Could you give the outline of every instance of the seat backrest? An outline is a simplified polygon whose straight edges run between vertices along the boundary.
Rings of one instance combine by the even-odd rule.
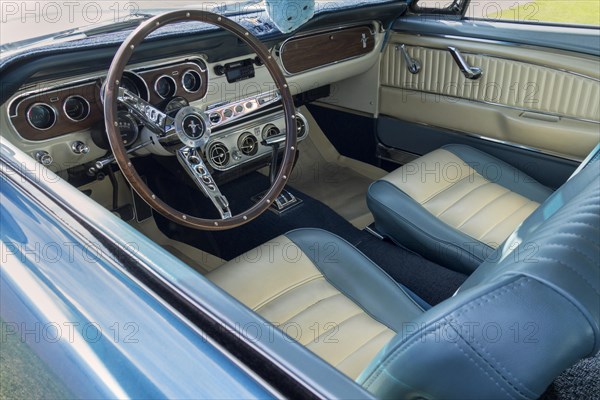
[[[403,330],[382,350],[358,380],[366,389],[381,397],[412,398],[538,398],[556,376],[582,358],[595,355],[600,347],[600,161],[593,160],[545,201],[467,280],[454,296],[427,311],[417,320],[403,326]]]

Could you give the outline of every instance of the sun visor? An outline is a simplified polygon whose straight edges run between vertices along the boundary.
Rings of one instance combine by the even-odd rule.
[[[315,0],[265,0],[266,11],[268,15],[273,22],[282,33],[288,33],[294,31],[313,17],[315,9]]]

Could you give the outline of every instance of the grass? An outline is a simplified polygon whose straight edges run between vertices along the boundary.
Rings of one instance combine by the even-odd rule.
[[[0,323],[2,331],[0,335],[0,399],[5,400],[38,399],[58,399],[73,398],[72,394],[64,387],[49,368],[18,335],[6,334],[7,330],[1,318]]]
[[[490,5],[486,8],[489,11],[485,17],[492,19],[508,20],[518,22],[549,22],[565,24],[578,24],[600,26],[600,0],[573,0],[569,1],[557,0],[539,0],[535,1],[494,1],[494,6]],[[488,2],[480,2],[483,5]]]

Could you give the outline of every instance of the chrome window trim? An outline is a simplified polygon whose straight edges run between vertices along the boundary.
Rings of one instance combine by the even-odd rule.
[[[492,44],[509,47],[516,47],[545,52],[551,52],[560,55],[574,56],[585,59],[589,61],[598,61],[598,57],[590,54],[566,50],[559,48],[547,47],[540,45],[536,45],[500,40],[479,38],[467,36],[432,33],[417,33],[413,31],[403,30],[393,30],[394,33],[423,37],[448,39],[451,40],[459,40],[471,42]]]

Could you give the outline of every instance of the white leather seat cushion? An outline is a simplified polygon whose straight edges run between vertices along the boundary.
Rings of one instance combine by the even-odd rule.
[[[383,180],[390,182],[420,204],[427,210],[443,222],[493,248],[497,248],[540,204],[529,199],[485,178],[454,154],[444,149],[438,149],[388,174]],[[487,168],[495,168],[492,164]]]
[[[319,356],[353,379],[357,377],[381,349],[396,333],[371,317],[366,312],[329,283],[308,257],[294,243],[283,235],[260,247],[241,256],[208,274],[207,278]]]

